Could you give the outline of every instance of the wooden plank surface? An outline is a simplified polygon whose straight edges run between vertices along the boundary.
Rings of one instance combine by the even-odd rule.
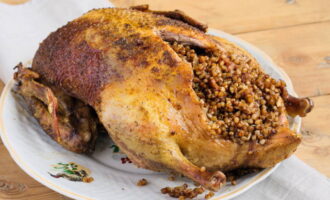
[[[0,144],[0,187],[0,199],[29,199],[38,200],[69,199],[58,193],[53,191],[42,185],[30,177],[16,165],[16,164],[11,158],[9,154],[5,148],[3,144]]]
[[[223,30],[223,31],[231,33],[239,33],[278,28],[295,25],[325,21],[330,20],[330,0],[231,0],[206,0],[202,1],[182,0],[128,0],[111,0],[117,7],[127,7],[132,5],[149,4],[153,10],[172,10],[179,9],[187,13],[194,18],[206,23],[211,27]]]
[[[330,179],[330,166],[329,168],[330,160],[330,103],[330,95],[324,95],[312,98],[316,106],[313,111],[307,117],[303,118],[302,126],[302,130],[303,140],[296,153],[297,156],[308,164],[327,176]]]
[[[321,23],[318,23],[291,27],[279,29],[254,32],[242,34],[238,34],[239,37],[255,45],[264,51],[281,67],[286,71],[292,80],[297,93],[301,96],[316,96],[330,94],[330,22],[325,22]]]
[[[208,23],[210,27],[220,29],[237,35],[265,51],[280,66],[289,74],[299,95],[312,97],[315,103],[315,109],[303,121],[302,133],[303,141],[296,153],[298,157],[330,178],[330,125],[329,121],[330,117],[330,23],[330,0],[257,0],[253,1],[245,0],[237,0],[233,1],[217,0],[202,1],[174,0],[163,1],[159,0],[148,1],[144,0],[113,0],[115,5],[125,7],[132,5],[147,3],[151,5],[151,9],[168,10],[179,9],[185,11],[195,18]],[[69,199],[36,182],[21,170],[13,161],[0,140],[0,186],[0,199]],[[0,92],[3,86],[0,81]],[[12,0],[0,0],[2,2]]]

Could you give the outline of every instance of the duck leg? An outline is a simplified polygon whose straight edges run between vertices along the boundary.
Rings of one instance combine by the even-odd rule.
[[[191,163],[182,153],[178,145],[174,145],[170,151],[170,155],[168,155],[171,160],[167,163],[171,168],[180,173],[181,173],[196,182],[200,184],[206,188],[213,191],[218,191],[226,182],[226,176],[220,171],[210,172]]]
[[[195,165],[184,156],[179,146],[175,141],[171,139],[167,139],[165,143],[166,145],[159,143],[156,145],[150,145],[154,147],[148,147],[148,144],[143,145],[145,149],[142,154],[132,150],[125,145],[122,140],[115,136],[111,138],[115,141],[115,142],[126,155],[131,159],[133,163],[140,167],[141,167],[157,171],[161,168],[163,169],[167,169],[167,171],[174,171],[183,175],[189,178],[195,182],[200,184],[204,187],[210,190],[214,191],[218,191],[226,182],[226,176],[220,171],[209,172],[203,168],[199,167]],[[157,146],[157,151],[150,150],[148,153],[147,149],[155,148]],[[140,156],[143,154],[145,156]],[[158,153],[151,153],[156,152]]]
[[[298,115],[301,117],[303,117],[313,109],[314,105],[313,101],[309,98],[299,98],[289,95],[286,89],[285,88],[283,92],[282,90],[282,95],[286,109],[287,112],[290,116],[294,117]]]
[[[93,150],[97,134],[96,126],[98,121],[93,116],[93,110],[82,102],[67,95],[63,92],[49,87],[37,81],[39,74],[29,69],[24,68],[21,64],[17,66],[18,70],[15,74],[15,80],[19,82],[15,91],[24,98],[31,112],[45,131],[57,142],[70,151],[81,153]]]

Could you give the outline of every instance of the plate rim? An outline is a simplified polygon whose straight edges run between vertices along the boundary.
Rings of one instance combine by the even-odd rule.
[[[36,180],[40,183],[53,190],[59,193],[67,196],[71,198],[78,199],[90,200],[94,199],[79,194],[66,189],[58,185],[53,183],[42,177],[25,163],[21,159],[9,142],[3,118],[3,113],[5,101],[15,82],[12,78],[5,86],[1,94],[0,103],[0,135],[2,139],[4,145],[7,149],[10,155],[15,162],[23,171]],[[293,94],[291,95],[298,96],[294,90],[291,79],[289,77],[283,69],[274,63],[274,61],[264,52],[255,46],[246,41],[228,33],[215,29],[209,28],[208,33],[212,35],[225,35],[236,40],[241,44],[248,46],[255,52],[260,55],[273,67],[278,70],[284,77],[287,84],[293,90],[289,91]],[[227,200],[237,196],[243,193],[266,178],[277,169],[281,162],[273,167],[264,169],[263,171],[257,174],[247,183],[236,189],[232,191],[216,197],[212,198],[212,200]],[[301,123],[301,119],[293,125],[296,132],[300,132]]]

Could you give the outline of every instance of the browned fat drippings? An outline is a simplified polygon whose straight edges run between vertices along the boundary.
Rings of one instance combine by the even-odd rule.
[[[260,172],[263,169],[259,168],[238,168],[240,169],[236,169],[231,171],[226,172],[225,174],[227,178],[227,182],[228,180],[232,185],[236,185],[236,180],[240,178],[249,174]]]
[[[277,132],[277,128],[281,125],[279,120],[281,115],[286,111],[281,96],[281,92],[285,86],[284,81],[277,81],[266,74],[246,56],[229,51],[225,52],[218,50],[214,50],[210,51],[193,47],[175,42],[171,42],[170,44],[174,51],[183,59],[191,64],[194,72],[193,87],[203,106],[206,111],[211,135],[218,136],[240,143],[251,141],[255,141],[262,145],[266,143],[266,139]]]

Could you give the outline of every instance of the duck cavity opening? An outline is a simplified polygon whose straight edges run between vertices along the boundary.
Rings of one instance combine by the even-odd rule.
[[[191,64],[194,74],[192,86],[199,99],[206,111],[211,135],[217,137],[228,139],[241,144],[250,141],[254,141],[264,145],[267,138],[276,133],[278,128],[281,124],[279,119],[285,111],[281,92],[285,84],[283,81],[277,81],[266,74],[260,69],[259,65],[252,61],[243,53],[235,48],[230,48],[226,51],[222,51],[218,49],[209,50],[204,48],[200,43],[186,39],[182,41],[181,38],[174,38],[172,36],[170,40],[166,40],[175,52],[185,61]]]

